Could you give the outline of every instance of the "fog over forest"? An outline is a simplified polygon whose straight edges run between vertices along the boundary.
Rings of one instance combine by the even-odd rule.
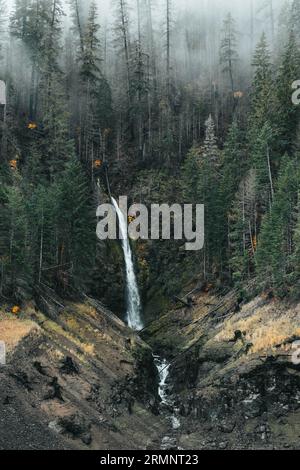
[[[46,169],[45,177],[52,181],[63,168],[69,152],[62,144],[67,135],[89,179],[94,198],[98,197],[99,169],[103,163],[109,164],[114,191],[122,194],[128,185],[135,185],[132,197],[144,200],[143,182],[136,183],[129,175],[139,171],[165,170],[180,174],[189,152],[204,143],[209,119],[219,152],[224,149],[232,125],[238,121],[243,137],[248,133],[253,87],[263,79],[264,83],[258,94],[264,93],[262,100],[267,106],[273,87],[279,92],[284,85],[276,86],[277,80],[285,80],[285,102],[290,103],[291,85],[297,78],[297,58],[288,75],[282,76],[282,63],[288,61],[286,54],[296,54],[299,39],[298,16],[298,1],[292,0],[114,0],[110,1],[56,0],[19,0],[7,2],[0,0],[1,19],[0,30],[1,59],[0,76],[7,84],[7,128],[3,153],[25,171],[34,155]],[[282,139],[274,150],[274,156],[267,159],[266,181],[277,178],[280,159],[278,153],[291,149],[289,140]],[[251,246],[258,234],[262,216],[251,214],[251,233],[244,234],[243,243]],[[203,269],[220,269],[208,247],[202,259]],[[273,180],[270,188],[266,189],[263,214],[273,195]],[[245,169],[251,170],[249,148],[244,148]],[[233,199],[245,174],[237,176],[232,195]],[[272,119],[277,116],[277,103],[271,109]],[[119,177],[125,167],[128,174],[125,180]],[[60,141],[52,148],[59,128]],[[226,221],[222,236],[227,238]],[[47,148],[45,136],[50,139],[51,145]],[[231,199],[225,212],[231,208]],[[26,126],[33,132],[25,132]]]
[[[124,88],[119,89],[120,81],[126,74],[126,58],[120,50],[121,42],[125,39],[132,51],[139,43],[142,62],[153,78],[154,66],[157,80],[163,84],[167,78],[166,74],[170,73],[172,83],[176,86],[187,82],[191,86],[214,87],[216,93],[222,93],[233,86],[236,92],[247,90],[250,84],[251,74],[251,62],[253,53],[262,33],[266,34],[271,50],[279,53],[284,44],[285,37],[281,31],[284,26],[285,14],[291,1],[281,0],[175,0],[163,1],[129,0],[124,3],[125,10],[126,33],[123,37],[118,25],[120,14],[117,0],[96,0],[97,20],[100,26],[98,34],[100,40],[99,53],[101,60],[101,69],[109,81],[115,101],[121,102]],[[220,46],[224,32],[223,23],[228,14],[232,15],[232,27],[234,31],[236,44],[234,48],[237,55],[232,62],[232,77],[229,84],[228,75],[220,63]],[[66,0],[60,3],[65,15],[61,19],[63,26],[61,45],[67,40],[66,53],[75,39],[72,23],[72,2]],[[11,58],[19,63],[17,45],[12,41],[8,41],[2,48]],[[77,2],[83,27],[89,13],[90,1]],[[13,13],[15,6],[14,0],[7,0],[7,20]],[[22,76],[23,86],[31,79],[24,74]],[[22,50],[23,61],[28,52],[28,47]],[[219,116],[215,115],[218,126]],[[10,22],[6,21],[6,30]],[[219,110],[215,109],[215,113],[219,114]]]
[[[300,0],[0,0],[0,449],[147,449],[175,450],[198,449],[299,449],[300,423],[299,337],[300,333]],[[120,203],[126,199],[133,209],[129,213]],[[3,367],[7,345],[9,367]]]

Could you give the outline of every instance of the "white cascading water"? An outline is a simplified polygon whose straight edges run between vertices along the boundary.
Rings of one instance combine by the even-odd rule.
[[[144,327],[141,316],[142,309],[138,286],[134,268],[133,259],[128,234],[128,229],[127,222],[115,199],[112,196],[112,201],[118,217],[120,228],[120,233],[126,268],[127,305],[127,322],[129,327],[137,331],[141,331]],[[162,405],[168,406],[174,410],[170,417],[173,431],[175,431],[179,429],[181,425],[178,416],[178,410],[174,409],[174,405],[173,401],[168,394],[168,380],[170,373],[170,364],[164,359],[162,359],[158,356],[154,356],[154,361],[159,374],[159,387],[158,392],[162,402]],[[165,436],[161,449],[168,449],[170,441],[173,443],[174,439]]]
[[[178,410],[174,409],[174,403],[168,392],[169,386],[168,381],[170,374],[170,365],[166,359],[161,359],[160,356],[154,356],[154,362],[157,368],[159,375],[160,382],[159,383],[159,388],[158,392],[160,397],[162,401],[161,403],[166,406],[174,410],[171,416],[172,429],[177,430],[182,426],[178,417]]]
[[[122,246],[123,250],[126,270],[126,278],[127,300],[127,322],[129,327],[136,331],[141,331],[144,327],[141,316],[142,309],[140,296],[136,277],[131,249],[128,234],[128,229],[127,222],[115,199],[112,196],[112,201],[116,211],[119,221]]]

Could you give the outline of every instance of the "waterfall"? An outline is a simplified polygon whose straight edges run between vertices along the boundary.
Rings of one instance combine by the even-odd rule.
[[[112,201],[116,211],[119,221],[122,246],[123,250],[126,270],[126,278],[127,300],[127,320],[128,326],[134,330],[139,331],[143,329],[143,323],[141,318],[142,306],[136,277],[134,267],[133,259],[130,244],[128,237],[128,229],[127,222],[115,199],[112,196]]]
[[[154,355],[154,362],[158,371],[159,377],[159,384],[158,393],[161,399],[161,404],[172,410],[172,413],[170,417],[173,431],[180,429],[181,425],[180,421],[178,417],[179,410],[174,407],[174,401],[170,393],[170,383],[169,385],[170,369],[171,365],[166,359],[162,359],[160,356]]]

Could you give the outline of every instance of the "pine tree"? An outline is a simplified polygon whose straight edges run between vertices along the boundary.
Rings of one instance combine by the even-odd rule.
[[[32,294],[33,278],[30,247],[29,240],[29,235],[30,227],[28,223],[26,207],[26,201],[22,189],[22,178],[17,172],[14,177],[14,181],[12,186],[7,187],[6,192],[6,215],[8,223],[8,229],[6,241],[6,254],[7,258],[6,269],[6,280],[4,283],[7,294],[12,296],[19,300],[26,298],[30,298]]]
[[[27,42],[28,46],[32,46],[32,35],[30,32],[30,14],[32,11],[31,7],[32,7],[32,0],[15,0],[15,4],[13,13],[11,17],[10,29],[12,35]]]
[[[220,179],[220,174],[221,154],[218,148],[213,118],[210,115],[206,122],[206,133],[204,143],[202,147],[193,147],[189,152],[182,168],[182,189],[185,202],[192,204],[204,204],[205,208],[205,248],[202,254],[203,256],[202,264],[204,277],[208,277],[214,271],[215,275],[222,268],[222,264],[221,260],[224,247],[222,243],[224,239],[224,225],[222,228],[222,213],[223,207],[221,201],[221,194],[219,185]]]
[[[252,85],[251,98],[250,125],[250,132],[256,132],[259,128],[260,130],[268,117],[270,122],[274,112],[272,96],[272,91],[273,77],[269,51],[265,34],[263,34],[254,54],[252,64],[255,69],[254,77]]]
[[[34,120],[36,117],[38,94],[39,73],[44,59],[46,40],[46,35],[49,29],[50,13],[51,12],[48,0],[16,0],[15,8],[10,21],[10,30],[12,36],[20,41],[25,53],[29,54],[31,63],[31,74],[29,100],[29,111],[30,119]]]
[[[200,196],[198,192],[199,187],[200,175],[200,161],[201,151],[198,147],[193,147],[189,152],[184,162],[182,169],[182,184],[184,200],[190,204],[197,204],[200,200]]]
[[[53,275],[57,262],[56,229],[55,220],[57,204],[57,194],[53,194],[53,188],[44,181],[40,180],[36,185],[26,183],[24,190],[24,195],[26,198],[26,217],[29,228],[28,239],[28,243],[30,255],[30,263],[33,281],[32,289],[37,293],[42,282],[51,287],[55,287],[55,280]]]
[[[300,191],[298,194],[298,202],[295,215],[295,227],[293,235],[293,239],[294,243],[292,255],[290,257],[290,263],[292,268],[291,271],[292,271],[289,280],[292,285],[295,285],[295,290],[297,290],[296,295],[299,296],[299,292],[300,272]]]
[[[6,16],[6,11],[7,13],[6,6],[6,1],[4,0],[0,0],[0,60],[2,60],[3,39],[4,33],[5,35]]]
[[[273,0],[264,0],[264,1],[260,6],[260,7],[257,12],[263,12],[266,19],[269,20],[270,28],[270,33],[272,44],[273,45],[274,45],[275,35],[275,17],[274,4]]]
[[[141,32],[141,25],[140,0],[137,0],[138,18],[138,38],[135,44],[135,49],[133,54],[132,67],[133,72],[132,85],[132,90],[134,97],[134,103],[133,110],[137,117],[137,129],[138,141],[139,157],[144,159],[145,147],[145,139],[144,130],[149,108],[148,94],[149,88],[149,74],[147,71],[149,61],[149,57],[144,53],[143,48]]]
[[[278,76],[276,82],[276,94],[277,102],[276,119],[276,126],[278,130],[276,137],[276,152],[281,156],[286,152],[290,154],[292,153],[296,137],[300,114],[300,108],[291,104],[291,84],[295,81],[295,77],[300,77],[300,54],[294,32],[291,32],[289,39],[282,56]]]
[[[293,32],[291,26],[291,22],[292,8],[291,4],[289,0],[285,0],[283,5],[280,10],[278,17],[278,31],[275,46],[279,54],[283,54],[283,48],[287,43],[289,39],[290,33]]]
[[[85,27],[82,31],[82,50],[79,56],[79,75],[81,83],[80,92],[80,121],[81,133],[79,150],[83,161],[85,161],[89,168],[93,170],[94,161],[103,158],[102,137],[111,124],[112,112],[112,100],[111,91],[108,83],[101,70],[101,45],[99,37],[100,26],[97,22],[97,10],[96,3],[92,2],[90,6],[89,12]]]
[[[203,149],[203,156],[206,161],[213,165],[220,165],[220,153],[217,144],[217,139],[215,133],[215,125],[211,115],[210,115],[205,124],[206,129],[205,138]]]
[[[225,212],[228,213],[239,185],[246,171],[248,163],[246,160],[245,141],[244,143],[245,138],[242,131],[239,126],[237,120],[234,120],[230,128],[225,142],[222,161],[222,177],[221,190],[223,197]]]
[[[56,175],[62,171],[74,152],[74,145],[72,140],[69,136],[69,117],[66,106],[66,100],[64,94],[64,76],[58,64],[59,60],[59,53],[61,49],[61,37],[62,31],[61,22],[63,14],[60,0],[53,0],[48,6],[48,14],[44,32],[45,48],[41,65],[40,73],[38,118],[40,118],[42,133],[38,138],[39,144],[39,151],[41,154],[45,165],[48,170],[48,175],[53,182]]]
[[[167,95],[168,99],[170,99],[171,87],[171,48],[172,44],[171,44],[172,22],[172,0],[166,0],[166,85]]]
[[[290,21],[289,25],[291,29],[291,30],[294,34],[298,43],[298,47],[300,44],[300,5],[298,0],[293,0],[291,7],[290,14]]]
[[[48,4],[47,14],[43,40],[42,45],[43,50],[41,52],[43,56],[41,60],[41,87],[44,87],[44,95],[43,97],[44,101],[43,105],[47,112],[48,103],[48,99],[50,99],[55,87],[55,83],[54,82],[56,78],[61,78],[60,74],[61,74],[60,68],[58,64],[59,60],[59,54],[61,51],[61,38],[62,28],[61,21],[64,14],[62,7],[61,0],[52,0]]]
[[[27,184],[31,189],[39,185],[39,184],[46,183],[48,179],[48,174],[45,170],[45,165],[43,161],[43,157],[40,146],[38,142],[32,142],[30,146],[30,150],[29,150],[23,170],[23,174]]]
[[[294,161],[289,159],[287,155],[283,159],[282,166],[279,177],[273,205],[270,213],[265,216],[258,242],[258,248],[256,258],[258,273],[260,277],[261,283],[267,287],[274,287],[281,295],[286,293],[288,277],[291,273],[290,258],[293,248],[294,218],[294,212],[297,202],[299,186],[299,165]]]
[[[254,55],[253,64],[255,71],[251,93],[251,106],[248,127],[247,137],[251,162],[256,171],[257,217],[258,231],[261,217],[269,207],[272,201],[274,190],[273,182],[275,169],[274,168],[277,157],[274,151],[273,147],[276,131],[276,127],[274,122],[275,116],[274,98],[272,94],[272,83],[273,83],[271,62],[265,34],[263,34]]]
[[[257,203],[260,212],[265,213],[271,205],[274,194],[274,179],[271,155],[271,146],[273,135],[272,127],[268,121],[266,121],[262,128],[257,133],[256,138],[252,145],[251,156],[252,165],[256,172],[256,183]]]
[[[56,199],[57,203],[56,220],[57,233],[58,263],[60,267],[57,272],[58,282],[61,288],[67,289],[67,285],[78,289],[83,289],[88,287],[92,272],[95,255],[96,244],[95,225],[93,218],[93,208],[91,204],[91,196],[88,183],[80,163],[76,158],[72,158],[67,165],[65,170],[54,187],[54,191],[57,195]]]
[[[229,216],[229,262],[231,270],[232,279],[237,285],[241,286],[243,282],[253,275],[255,266],[254,260],[255,256],[257,240],[257,233],[256,229],[257,225],[256,200],[257,202],[256,187],[256,176],[254,170],[249,170],[245,177],[242,181],[236,194]]]
[[[125,70],[127,92],[128,108],[130,109],[132,105],[131,78],[132,78],[131,63],[131,45],[129,29],[129,24],[130,24],[128,8],[127,0],[115,0],[115,17],[116,15],[115,32],[116,42],[118,46],[121,50],[124,58]]]
[[[240,184],[246,173],[249,163],[246,158],[245,141],[244,143],[245,138],[236,120],[234,120],[231,126],[226,139],[222,155],[221,178],[219,191],[220,193],[221,217],[221,221],[220,225],[223,227],[222,236],[219,243],[224,247],[224,251],[223,255],[224,263],[229,262],[230,250],[230,240],[229,236],[230,230],[230,225],[229,221],[231,208]]]
[[[203,153],[200,160],[200,177],[197,190],[199,194],[201,203],[205,206],[205,245],[206,266],[210,266],[212,270],[218,271],[220,268],[223,247],[218,243],[222,237],[221,216],[222,210],[221,206],[219,186],[220,164],[220,152],[217,145],[214,122],[211,114],[205,123],[206,129],[205,139],[203,147]]]
[[[222,30],[223,37],[221,41],[220,52],[220,61],[223,68],[223,72],[228,74],[230,79],[230,85],[232,93],[234,93],[235,87],[234,77],[235,67],[238,60],[237,45],[237,36],[235,20],[229,12],[224,21],[223,26],[223,32]]]
[[[89,13],[83,36],[83,53],[79,59],[80,67],[80,74],[82,78],[83,82],[89,82],[92,92],[94,85],[98,82],[100,74],[101,74],[100,69],[101,58],[100,57],[100,44],[99,33],[100,27],[97,23],[97,10],[96,3],[93,1],[90,6]]]
[[[72,29],[77,39],[77,59],[80,60],[80,58],[84,53],[84,42],[83,13],[83,4],[82,0],[70,0],[71,12],[72,19],[73,23],[73,27]]]
[[[9,213],[7,205],[7,186],[11,185],[12,183],[10,176],[11,176],[8,166],[3,162],[1,162],[0,173],[0,277],[0,297],[3,297],[8,283],[7,273],[9,265],[9,242],[10,218]]]

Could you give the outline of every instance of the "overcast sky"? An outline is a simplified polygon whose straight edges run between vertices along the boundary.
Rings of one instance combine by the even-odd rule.
[[[224,16],[225,13],[230,11],[236,19],[250,18],[250,4],[251,0],[171,0],[179,17],[181,11],[194,11],[200,10],[201,12],[210,13],[220,16]],[[112,0],[96,0],[98,6],[100,22],[105,17],[111,17],[113,11]],[[164,15],[166,0],[153,0],[154,9],[154,14],[162,16]],[[266,0],[253,0],[256,12],[260,7],[260,6],[266,3]],[[128,0],[128,2],[131,7],[133,14],[136,9],[136,0]],[[284,0],[272,0],[276,11],[276,6],[282,4]],[[7,0],[10,10],[15,2],[15,0]],[[68,0],[62,0],[67,10]],[[88,4],[90,1],[86,0],[82,3]]]
[[[226,9],[231,10],[233,13],[238,11],[239,13],[243,11],[245,12],[249,10],[248,5],[250,5],[250,0],[171,0],[178,10],[192,8],[203,7],[216,9],[214,8]],[[111,0],[97,0],[97,4],[102,12],[109,12],[111,5]],[[161,8],[165,4],[165,0],[154,0],[154,4]],[[15,0],[7,0],[7,2],[10,7],[14,4]],[[257,6],[266,0],[254,0]],[[133,0],[129,0],[129,4],[135,5],[137,1]],[[69,1],[65,0],[62,2],[66,5]],[[278,1],[274,0],[275,5]]]

